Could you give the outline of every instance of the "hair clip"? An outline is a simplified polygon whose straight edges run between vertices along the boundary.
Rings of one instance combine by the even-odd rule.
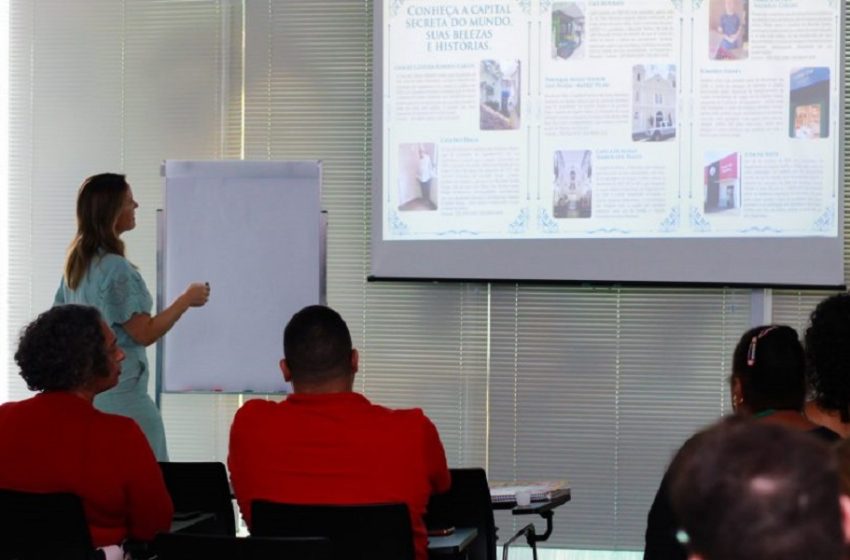
[[[777,326],[771,326],[766,328],[761,331],[756,335],[752,337],[747,353],[747,366],[752,368],[755,364],[756,360],[756,354],[757,344],[758,340],[762,338],[772,331],[778,328]]]

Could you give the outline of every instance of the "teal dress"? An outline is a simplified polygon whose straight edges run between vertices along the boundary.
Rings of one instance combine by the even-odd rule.
[[[152,298],[138,270],[125,258],[115,254],[103,254],[94,259],[80,284],[75,290],[71,290],[63,278],[55,297],[54,306],[69,303],[93,306],[99,310],[107,324],[112,328],[125,355],[118,384],[113,388],[96,396],[94,402],[95,407],[103,411],[133,418],[139,425],[150,443],[158,461],[168,461],[164,429],[160,413],[147,391],[150,373],[145,348],[133,340],[121,326],[135,314],[150,314],[152,309]]]

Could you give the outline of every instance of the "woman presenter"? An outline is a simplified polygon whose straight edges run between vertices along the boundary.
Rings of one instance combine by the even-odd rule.
[[[93,403],[101,411],[132,417],[140,426],[159,461],[168,460],[162,416],[148,393],[149,368],[145,349],[165,334],[190,307],[201,307],[208,301],[210,289],[205,283],[193,283],[170,305],[155,316],[151,314],[153,301],[144,281],[136,267],[125,256],[125,247],[120,235],[135,228],[135,210],[138,206],[124,175],[106,173],[92,176],[83,181],[77,197],[77,232],[69,248],[62,281],[53,304],[77,303],[96,307],[117,336],[119,345],[126,355],[117,386],[96,396]]]

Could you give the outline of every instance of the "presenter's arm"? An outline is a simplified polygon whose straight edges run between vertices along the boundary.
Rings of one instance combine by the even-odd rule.
[[[146,346],[151,345],[168,332],[186,311],[191,307],[200,307],[206,304],[209,298],[210,290],[209,285],[202,283],[192,283],[186,289],[171,305],[162,310],[159,314],[152,316],[145,313],[135,314],[121,326],[136,343]]]

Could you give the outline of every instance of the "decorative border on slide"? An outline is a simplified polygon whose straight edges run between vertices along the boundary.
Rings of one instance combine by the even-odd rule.
[[[680,211],[678,207],[672,207],[667,217],[660,223],[659,228],[660,232],[668,233],[674,231],[678,229],[681,221],[680,218]]]
[[[599,229],[589,230],[585,233],[592,235],[602,234],[606,235],[615,234],[619,234],[628,235],[633,233],[632,230],[626,230],[619,228],[597,228]]]
[[[813,223],[812,230],[823,232],[832,230],[834,225],[835,213],[834,207],[830,205],[824,211]]]
[[[540,0],[540,11],[541,15],[542,15],[548,12],[554,0]]]
[[[702,214],[697,208],[692,206],[689,213],[690,223],[691,227],[696,231],[701,232],[706,232],[711,231],[711,224]]]
[[[738,230],[738,233],[745,234],[755,233],[759,234],[766,233],[774,233],[779,234],[784,232],[785,230],[769,226],[754,226]]]
[[[405,0],[391,0],[390,8],[390,12],[393,17],[397,16],[399,10],[404,4]]]
[[[466,236],[480,236],[481,232],[469,230],[461,229],[453,229],[439,232],[435,232],[434,236],[435,235],[440,236],[452,236],[460,238]]]
[[[529,208],[525,208],[520,211],[515,220],[508,225],[508,232],[514,234],[522,234],[528,231],[529,225]]]
[[[559,224],[549,214],[545,208],[538,208],[538,225],[540,230],[545,233],[559,233],[560,229]]]
[[[693,7],[696,9],[699,9],[704,1],[705,0],[692,0]],[[830,8],[834,8],[838,4],[840,0],[826,0]],[[681,8],[682,0],[671,0],[672,3],[679,8]]]
[[[409,228],[407,224],[399,217],[398,213],[394,209],[389,211],[388,219],[391,233],[395,235],[403,236],[409,234]]]
[[[524,13],[529,14],[531,13],[531,0],[517,0],[519,6],[523,11]]]
[[[398,236],[407,236],[412,234],[409,225],[401,218],[396,210],[390,209],[388,212],[388,223],[391,234]],[[527,232],[529,228],[529,209],[525,208],[520,210],[516,218],[507,227],[509,233],[520,235]],[[429,235],[434,235],[442,237],[451,236],[481,236],[484,232],[465,229],[450,229],[445,231],[430,232]],[[549,219],[556,228],[554,232],[558,232],[557,223]],[[545,209],[540,211],[545,214]]]

